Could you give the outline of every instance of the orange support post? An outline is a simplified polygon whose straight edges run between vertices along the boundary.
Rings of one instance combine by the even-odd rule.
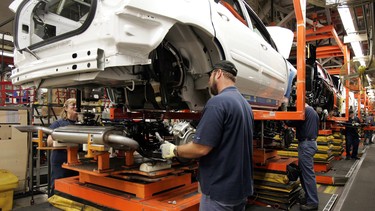
[[[345,102],[346,107],[345,120],[348,121],[349,119],[349,91],[346,87],[346,104]],[[349,52],[348,48],[346,44],[344,47],[345,52],[344,55],[344,60],[346,64],[350,63],[349,62],[350,56],[350,50]],[[349,74],[350,69],[349,65],[346,65],[347,67],[347,73]],[[349,85],[349,81],[347,79],[346,83],[347,87]]]
[[[40,149],[44,147],[45,147],[45,143],[43,141],[43,132],[42,130],[38,130],[38,137],[36,139],[32,139],[32,143],[33,142],[38,144],[38,149]]]
[[[67,165],[75,165],[80,164],[80,163],[78,159],[78,147],[67,147]]]
[[[306,8],[306,2],[303,3],[299,0],[293,0],[296,19],[297,21],[297,74],[297,108],[295,112],[266,111],[260,110],[253,110],[255,120],[304,120],[305,116],[305,92],[306,94],[305,85],[306,65],[305,61],[306,57],[306,48],[305,50],[306,42],[306,22],[305,18],[306,16],[305,12]]]
[[[125,164],[126,166],[130,166],[134,165],[134,150],[130,151],[126,151],[125,154]]]
[[[349,81],[347,80],[345,85],[346,95],[345,108],[346,106],[345,113],[345,117],[333,117],[329,118],[329,120],[340,121],[348,121],[349,117],[349,91],[348,87],[349,85]],[[350,68],[348,64],[349,64],[350,52],[348,49],[347,45],[343,45],[342,47],[344,56],[344,61],[347,68],[346,73],[349,74],[349,68]]]
[[[109,161],[110,163],[109,158],[109,153],[107,152],[103,152],[97,155],[98,159],[98,172],[108,171],[110,166]]]

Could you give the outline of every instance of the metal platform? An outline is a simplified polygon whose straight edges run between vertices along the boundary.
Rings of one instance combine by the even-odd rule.
[[[105,207],[106,209],[139,211],[146,210],[182,210],[186,211],[193,210],[198,210],[201,195],[197,192],[198,188],[196,182],[189,185],[179,187],[159,193],[147,198],[140,198],[131,194],[92,184],[84,184],[80,183],[78,177],[71,177],[62,179],[56,180],[56,193],[64,197],[74,200],[79,199],[81,203],[89,204],[98,207]]]

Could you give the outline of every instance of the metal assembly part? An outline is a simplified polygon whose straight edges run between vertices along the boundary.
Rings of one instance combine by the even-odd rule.
[[[89,134],[90,136],[90,140],[92,144],[99,144],[104,145],[115,146],[121,148],[131,149],[136,150],[139,146],[138,142],[126,136],[122,130],[117,129],[114,127],[106,127],[84,126],[70,125],[68,126],[60,127],[54,130],[47,128],[39,126],[15,126],[19,131],[24,132],[36,132],[39,130],[41,130],[47,134],[52,136],[53,139],[57,141],[67,143],[71,143],[84,144],[88,142]]]

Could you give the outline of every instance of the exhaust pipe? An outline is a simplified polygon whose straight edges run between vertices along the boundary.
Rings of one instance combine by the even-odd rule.
[[[28,126],[22,125],[16,125],[18,126],[13,126],[21,132],[38,132],[38,130],[42,130],[43,132],[44,133],[48,135],[52,135],[51,134],[53,131],[53,129],[48,128],[40,126],[36,126],[26,125]]]
[[[38,126],[15,126],[15,128],[22,132],[36,132],[41,129],[45,134],[51,135],[54,140],[61,142],[67,143],[86,144],[89,138],[92,144],[104,145],[120,147],[121,148],[125,148],[133,150],[138,150],[139,146],[138,142],[133,139],[126,137],[123,131],[118,129],[114,127],[107,127],[87,126],[71,125],[61,127],[54,129]]]

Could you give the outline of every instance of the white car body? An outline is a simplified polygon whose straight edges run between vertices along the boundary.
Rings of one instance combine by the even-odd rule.
[[[28,87],[32,86],[49,88],[72,87],[106,87],[116,95],[121,95],[129,109],[180,109],[201,110],[210,96],[208,89],[208,77],[206,73],[212,69],[212,65],[223,58],[234,63],[238,70],[236,86],[253,107],[265,109],[277,109],[281,104],[290,85],[289,79],[294,73],[287,61],[276,49],[276,45],[267,30],[248,5],[242,0],[229,1],[241,19],[223,3],[213,0],[165,0],[161,1],[151,0],[28,0],[22,2],[17,0],[9,7],[16,12],[15,25],[15,68],[12,72],[11,79],[13,84]]]

